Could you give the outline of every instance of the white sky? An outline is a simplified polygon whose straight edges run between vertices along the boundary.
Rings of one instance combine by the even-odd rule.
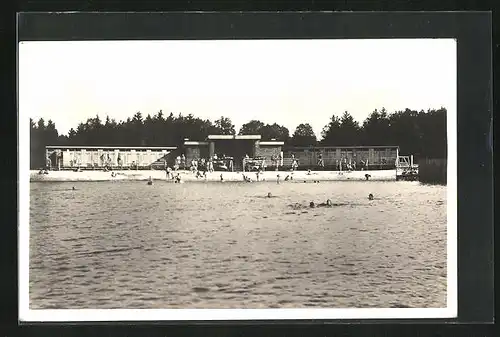
[[[453,114],[456,110],[456,42],[451,39],[374,40],[282,40],[180,41],[120,41],[22,42],[19,46],[19,114],[37,120],[41,117],[53,120],[59,132],[64,134],[88,118],[99,114],[103,121],[107,115],[118,120],[124,120],[140,110],[145,118],[149,112],[152,116],[161,109],[166,116],[171,112],[215,120],[222,115],[232,119],[237,131],[241,125],[252,119],[284,125],[293,133],[298,124],[309,122],[319,138],[322,129],[329,121],[332,114],[340,115],[347,110],[361,123],[374,109],[386,108],[390,112],[406,108],[419,110],[444,106]]]

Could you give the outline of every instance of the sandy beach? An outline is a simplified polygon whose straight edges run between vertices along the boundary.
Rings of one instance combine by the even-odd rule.
[[[80,172],[68,171],[48,171],[48,174],[39,174],[39,170],[32,170],[30,173],[30,181],[34,182],[45,181],[116,181],[147,181],[150,177],[154,180],[168,180],[173,182],[173,179],[167,179],[165,171],[155,170],[144,170],[134,171],[130,170],[118,171],[114,171],[113,176],[111,171],[84,171]],[[284,181],[287,176],[289,176],[289,181],[301,182],[306,181],[340,181],[353,180],[355,181],[366,180],[365,174],[370,174],[369,180],[382,181],[396,180],[396,170],[377,170],[375,171],[353,171],[349,172],[327,171],[313,171],[309,173],[305,171],[268,171],[261,173],[258,181],[277,181],[277,176],[280,175],[280,181]],[[178,171],[173,174],[179,173],[182,182],[208,181],[219,182],[222,174],[223,181],[228,182],[234,182],[243,181],[243,174],[250,178],[252,182],[257,182],[257,176],[256,172],[217,172],[207,173],[206,178],[196,178],[195,174],[189,171]]]

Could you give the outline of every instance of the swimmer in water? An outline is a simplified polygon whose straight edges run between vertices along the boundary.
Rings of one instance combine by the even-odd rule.
[[[280,182],[280,176],[278,173],[277,178],[277,184],[281,183]]]
[[[220,181],[223,182],[224,180],[223,181],[223,176],[224,175],[220,174]]]
[[[271,192],[270,191],[267,195],[268,198],[271,198],[272,196]]]
[[[314,208],[315,206],[315,204],[312,200],[309,205],[311,207],[309,208]]]
[[[290,176],[288,175],[287,175],[284,180],[285,181],[286,181],[290,180]]]
[[[371,192],[368,197],[369,200],[373,200],[374,198],[373,194]]]
[[[371,176],[372,175],[366,174],[365,175],[365,179],[368,180],[369,180],[369,179]]]
[[[327,199],[326,203],[322,203],[317,206],[327,207],[331,207],[332,205],[332,203],[330,199]]]
[[[73,185],[72,190],[76,190],[76,189]]]

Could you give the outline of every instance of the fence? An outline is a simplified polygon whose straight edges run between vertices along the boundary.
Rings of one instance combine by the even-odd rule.
[[[418,172],[419,177],[419,181],[423,183],[436,184],[447,184],[447,159],[424,159],[419,161]]]

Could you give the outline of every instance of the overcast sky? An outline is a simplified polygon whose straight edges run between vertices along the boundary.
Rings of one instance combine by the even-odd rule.
[[[389,112],[406,108],[418,110],[445,107],[452,113],[456,113],[456,42],[450,39],[380,40],[266,40],[200,41],[162,41],[22,42],[19,47],[19,113],[37,120],[41,117],[53,120],[61,134],[98,114],[104,121],[106,114],[117,120],[124,120],[139,111],[145,116],[163,110],[164,114],[180,112],[214,120],[222,115],[231,118],[237,128],[252,119],[285,125],[292,134],[298,124],[309,122],[318,136],[333,114],[339,115],[348,110],[360,123],[375,109],[386,108]]]

